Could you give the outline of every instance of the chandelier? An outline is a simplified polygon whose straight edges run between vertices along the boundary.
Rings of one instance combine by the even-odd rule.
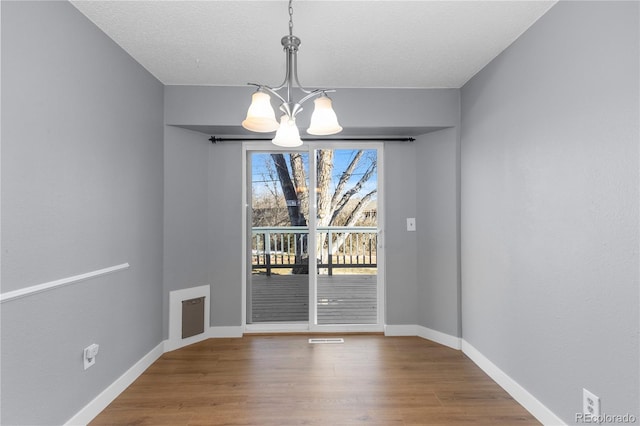
[[[281,41],[286,57],[286,71],[285,78],[282,84],[276,87],[253,83],[247,83],[258,88],[252,96],[252,101],[242,125],[247,130],[266,133],[276,131],[272,144],[287,147],[301,146],[302,142],[295,120],[298,113],[303,110],[302,103],[314,98],[314,110],[307,133],[321,136],[339,133],[342,129],[338,122],[337,117],[332,107],[332,101],[326,94],[336,90],[331,89],[306,89],[299,82],[297,74],[297,52],[301,42],[299,38],[293,35],[293,13],[292,0],[289,0],[289,34],[282,37]],[[279,109],[284,113],[277,122],[270,95],[276,96],[281,102]],[[292,97],[292,89],[294,89],[294,82],[304,95],[297,103]],[[284,96],[278,94],[280,90],[284,90]]]

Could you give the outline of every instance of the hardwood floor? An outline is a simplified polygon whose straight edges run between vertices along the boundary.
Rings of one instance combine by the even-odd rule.
[[[250,335],[235,339],[212,339],[164,354],[89,425],[361,425],[539,425],[537,421],[461,352],[417,337],[385,337],[381,335],[344,335],[344,344],[310,344],[306,335]]]

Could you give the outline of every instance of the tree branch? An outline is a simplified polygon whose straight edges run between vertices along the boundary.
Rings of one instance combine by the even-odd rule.
[[[348,166],[342,174],[334,192],[331,202],[331,209],[335,210],[338,204],[339,198],[345,185],[351,177],[360,159],[364,153],[364,150],[359,150],[351,161]]]
[[[349,216],[346,222],[345,226],[348,227],[354,226],[361,214],[363,209],[364,209],[373,196],[373,195],[377,193],[377,189],[370,192],[364,196],[353,210]]]
[[[370,178],[373,174],[376,169],[377,162],[373,160],[368,169],[365,173],[360,179],[357,184],[344,194],[335,209],[332,217],[331,224],[339,214],[344,208],[353,195],[360,191],[362,187]]]

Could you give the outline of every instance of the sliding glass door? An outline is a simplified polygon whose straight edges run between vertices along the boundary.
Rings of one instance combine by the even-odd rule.
[[[316,284],[316,325],[345,324],[378,324],[377,263],[378,241],[378,154],[376,149],[316,149],[315,153],[317,174],[316,209],[316,252],[318,270]]]
[[[300,329],[317,330],[333,327],[352,329],[381,329],[383,322],[383,275],[379,273],[383,265],[381,216],[381,147],[376,145],[337,147],[328,144],[304,146],[298,151],[256,151],[248,143],[245,147],[246,157],[247,228],[246,321],[247,329],[275,330]]]
[[[250,204],[251,227],[250,232],[250,260],[251,270],[249,275],[247,309],[247,323],[308,323],[309,313],[309,257],[308,152],[251,152],[249,160],[251,165]]]

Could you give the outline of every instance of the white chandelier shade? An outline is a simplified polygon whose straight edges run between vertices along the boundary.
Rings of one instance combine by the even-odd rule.
[[[275,113],[270,102],[270,96],[266,93],[257,90],[252,96],[252,102],[247,112],[246,119],[242,122],[242,126],[250,131],[259,132],[271,132],[276,131],[279,125],[275,117]]]
[[[280,146],[298,146],[302,144],[295,121],[296,115],[303,109],[302,104],[309,99],[316,98],[314,102],[315,107],[307,133],[314,135],[332,135],[338,133],[342,130],[332,106],[332,101],[325,93],[336,91],[332,89],[306,89],[300,85],[297,74],[297,52],[301,42],[299,38],[293,35],[293,16],[292,0],[289,0],[289,34],[280,39],[286,55],[286,73],[284,81],[279,87],[273,87],[253,83],[249,85],[257,86],[258,90],[252,95],[252,101],[242,125],[245,129],[256,132],[272,132],[277,130],[273,143]],[[275,114],[270,102],[272,94],[281,101],[279,108],[284,114],[279,125],[275,118]],[[302,99],[296,102],[291,97],[294,82],[303,94]],[[287,97],[282,96],[277,92],[284,89]]]
[[[300,137],[298,128],[295,123],[295,118],[289,118],[286,114],[281,117],[280,125],[277,131],[275,137],[272,141],[273,144],[278,146],[285,147],[296,147],[302,145],[303,143]]]
[[[314,135],[330,135],[338,133],[342,131],[342,127],[339,125],[337,117],[332,107],[332,100],[324,94],[322,96],[314,100],[314,111],[311,118],[310,126],[307,130],[307,133]]]

